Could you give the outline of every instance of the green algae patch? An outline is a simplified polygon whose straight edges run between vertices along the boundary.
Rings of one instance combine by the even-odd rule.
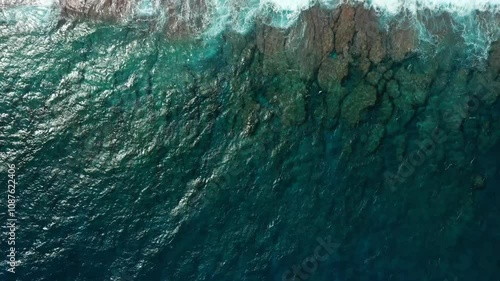
[[[341,109],[341,115],[349,124],[354,125],[358,124],[361,119],[361,115],[365,110],[374,105],[377,99],[377,93],[376,89],[372,86],[365,83],[361,83],[350,93],[346,97],[342,104]]]

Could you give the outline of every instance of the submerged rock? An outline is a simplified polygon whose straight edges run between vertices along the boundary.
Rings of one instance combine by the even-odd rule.
[[[485,185],[485,179],[484,177],[480,175],[475,175],[472,180],[474,189],[484,189]]]
[[[85,16],[97,19],[116,20],[122,19],[128,15],[130,15],[136,3],[135,0],[131,1],[123,0],[60,0],[61,9],[63,16],[67,16],[76,15]]]
[[[402,60],[408,56],[408,55],[417,50],[417,44],[418,40],[417,33],[414,26],[409,22],[405,22],[392,24],[390,28],[388,40],[389,44],[388,48],[391,58],[397,62]]]
[[[165,29],[167,36],[178,39],[185,37],[191,37],[199,35],[207,26],[207,19],[210,15],[205,0],[187,0],[183,1],[171,0],[163,0],[160,8],[164,9],[166,18]]]
[[[342,104],[341,115],[349,124],[354,125],[359,123],[361,119],[361,114],[368,108],[374,105],[376,101],[377,97],[376,89],[373,86],[363,83],[358,86],[350,93],[347,94],[347,96]]]

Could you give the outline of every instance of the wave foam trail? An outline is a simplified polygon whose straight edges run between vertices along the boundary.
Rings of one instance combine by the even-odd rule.
[[[398,13],[402,10],[407,10],[413,12],[426,9],[436,12],[440,12],[445,11],[460,14],[466,14],[475,11],[490,11],[494,10],[497,11],[500,4],[500,0],[426,0],[420,1],[390,0],[374,0],[370,1],[362,0],[352,0],[355,2],[361,2],[378,10],[394,14]]]
[[[445,14],[451,19],[448,28],[456,33],[460,33],[467,48],[478,56],[484,57],[487,53],[490,45],[500,37],[500,0],[136,0],[120,2],[109,2],[102,0],[0,0],[0,8],[5,22],[31,22],[31,26],[39,26],[49,22],[51,17],[58,17],[60,11],[68,11],[98,17],[114,17],[123,20],[142,18],[156,18],[159,22],[164,21],[167,30],[171,30],[170,34],[195,34],[210,38],[218,35],[227,30],[243,33],[251,31],[257,22],[283,29],[289,28],[295,24],[303,11],[317,5],[325,9],[334,9],[344,4],[359,5],[375,10],[380,17],[380,24],[382,28],[393,22],[407,21],[413,24],[413,28],[420,36],[421,41],[434,44],[443,38],[442,27],[437,28],[433,19]]]
[[[0,22],[6,23],[9,30],[14,29],[18,32],[29,32],[46,28],[52,26],[58,18],[58,12],[55,8],[57,4],[56,0],[38,0],[34,1],[0,0]]]
[[[139,0],[137,4],[135,11],[135,15],[139,17],[149,17],[158,15],[160,12],[160,1],[156,0]]]
[[[415,16],[424,11],[431,11],[436,14],[440,14],[446,12],[454,16],[461,17],[473,15],[477,12],[485,12],[496,13],[500,12],[500,0],[431,0],[417,1],[395,0],[252,0],[248,1],[234,0],[207,0],[207,5],[211,8],[213,21],[217,21],[219,25],[223,23],[240,30],[243,26],[237,22],[249,22],[257,17],[264,18],[270,18],[268,23],[277,27],[281,27],[286,28],[293,24],[301,12],[317,4],[325,8],[333,9],[343,4],[361,4],[368,8],[372,8],[385,16],[400,16],[403,12],[407,15],[413,15]]]
[[[209,35],[215,35],[228,28],[239,33],[245,33],[251,29],[257,18],[262,19],[265,23],[278,28],[288,28],[297,20],[301,12],[309,8],[314,5],[317,1],[305,0],[290,0],[286,1],[280,0],[251,0],[247,1],[235,0],[212,0],[207,3],[211,16],[209,27],[206,34]]]
[[[387,28],[390,23],[407,21],[413,25],[413,29],[419,34],[420,41],[435,46],[446,36],[446,32],[451,31],[461,36],[467,49],[473,56],[485,58],[492,43],[500,38],[499,32],[500,20],[500,0],[424,0],[420,1],[394,0],[252,0],[248,1],[232,0],[208,0],[207,4],[210,8],[211,14],[207,24],[208,28],[204,34],[209,37],[219,34],[227,29],[242,33],[251,30],[256,20],[260,21],[270,26],[286,29],[294,25],[303,11],[319,4],[324,9],[334,9],[344,4],[357,5],[362,5],[367,8],[375,10],[380,17],[382,26]],[[443,25],[443,13],[451,20]]]

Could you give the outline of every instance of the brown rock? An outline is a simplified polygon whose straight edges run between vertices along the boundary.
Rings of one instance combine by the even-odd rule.
[[[358,124],[361,118],[361,112],[367,108],[374,105],[376,101],[377,95],[376,89],[372,86],[368,84],[362,83],[355,88],[352,93],[349,93],[342,104],[341,114],[343,118],[345,118],[349,124],[353,125]]]
[[[287,58],[294,68],[298,69],[302,78],[309,80],[319,67],[323,59],[330,54],[333,49],[333,15],[331,11],[322,9],[318,6],[315,6],[303,12],[297,24],[291,29],[286,38],[285,48]]]
[[[185,36],[190,36],[200,34],[207,26],[207,18],[209,15],[205,0],[185,0],[181,1],[173,0],[164,0],[162,3],[166,12],[167,22],[165,26],[167,35],[172,38],[177,38]]]
[[[335,30],[335,49],[338,54],[346,54],[349,50],[350,45],[353,39],[355,31],[355,25],[354,18],[356,11],[354,7],[348,5],[344,5],[340,8],[341,12],[338,21],[336,22],[337,26]]]
[[[263,68],[264,73],[271,74],[278,74],[286,70],[287,64],[284,47],[286,32],[283,30],[266,25],[262,23],[259,23],[256,28],[256,38],[257,48],[259,52],[263,55]]]
[[[333,59],[329,58],[324,61],[321,66],[318,73],[318,82],[321,88],[328,91],[332,88],[332,85],[336,85],[341,83],[344,78],[348,75],[350,58],[346,58],[342,56],[337,57],[339,58]]]
[[[389,34],[389,51],[391,58],[396,61],[400,61],[404,59],[409,54],[417,49],[418,36],[416,32],[410,22],[406,22],[398,24],[393,24],[390,29]]]
[[[359,40],[358,44],[363,57],[369,57],[370,60],[375,63],[382,61],[386,54],[386,51],[383,42],[383,36],[386,36],[381,31],[379,27],[379,19],[375,13],[374,9],[367,9],[360,5],[356,10],[355,20],[356,26],[356,34]]]
[[[116,1],[110,0],[60,0],[61,12],[63,16],[74,15],[83,15],[95,18],[109,20],[119,20],[125,17],[127,13],[129,13],[134,5],[135,5],[135,1],[117,0]]]

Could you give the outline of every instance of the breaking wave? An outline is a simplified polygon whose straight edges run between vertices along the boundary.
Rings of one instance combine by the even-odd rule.
[[[246,33],[254,29],[256,22],[283,29],[290,28],[298,21],[302,12],[316,5],[326,9],[334,9],[341,5],[362,5],[375,11],[380,18],[380,28],[387,28],[391,22],[406,22],[413,26],[422,42],[431,45],[438,45],[449,33],[458,34],[471,55],[478,58],[486,58],[492,43],[500,38],[500,0],[425,0],[421,1],[393,0],[253,0],[168,0],[164,1],[154,0],[139,0],[127,2],[126,7],[116,5],[108,7],[99,0],[82,1],[64,0],[0,0],[2,11],[0,22],[31,29],[54,26],[54,18],[58,18],[65,11],[95,15],[104,14],[118,19],[124,22],[147,19],[160,23],[167,29],[175,26],[173,33],[186,29],[200,37],[208,38],[216,36],[228,30],[240,33]]]

